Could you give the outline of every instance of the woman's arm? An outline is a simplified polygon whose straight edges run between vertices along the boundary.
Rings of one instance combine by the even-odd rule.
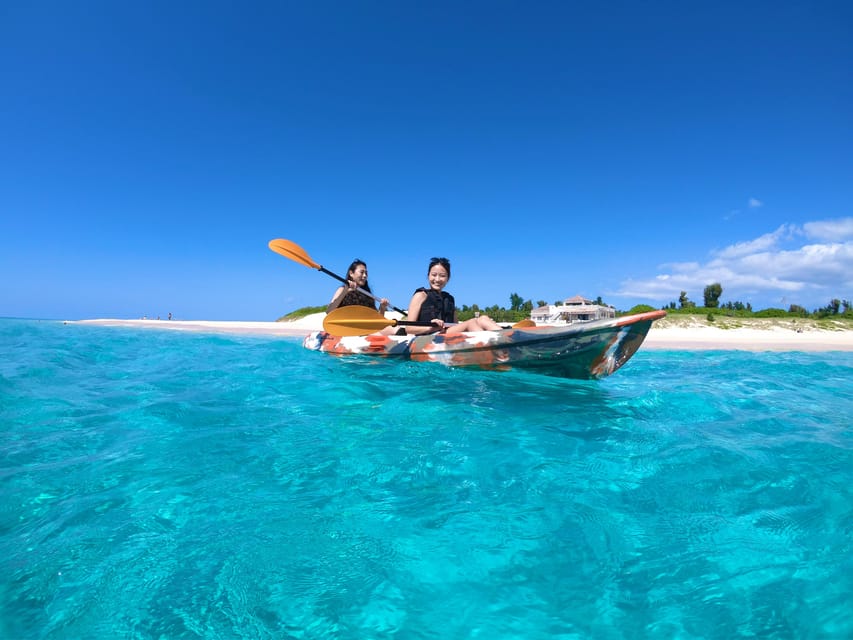
[[[335,292],[330,302],[327,307],[326,314],[332,311],[338,307],[343,298],[350,289],[346,286],[340,286]]]
[[[408,308],[407,318],[412,321],[417,321],[419,316],[422,303],[426,300],[427,296],[423,291],[417,291],[411,298]],[[423,327],[407,326],[406,329],[407,333],[414,335],[419,335],[433,332],[435,329],[428,327]]]

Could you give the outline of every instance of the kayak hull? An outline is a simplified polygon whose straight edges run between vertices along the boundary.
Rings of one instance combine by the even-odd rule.
[[[562,326],[542,326],[449,334],[432,334],[420,336],[389,336],[378,334],[342,337],[323,332],[313,332],[305,338],[304,345],[307,349],[338,355],[356,355],[398,358],[421,362],[435,362],[454,367],[500,370],[519,369],[556,377],[579,379],[598,379],[608,376],[623,366],[640,347],[654,321],[665,316],[665,310]]]

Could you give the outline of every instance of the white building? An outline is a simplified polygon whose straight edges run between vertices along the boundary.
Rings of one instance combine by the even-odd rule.
[[[531,320],[541,325],[565,325],[580,322],[587,322],[604,318],[614,318],[616,313],[614,308],[597,304],[580,296],[565,299],[561,305],[547,305],[534,309],[531,313]]]

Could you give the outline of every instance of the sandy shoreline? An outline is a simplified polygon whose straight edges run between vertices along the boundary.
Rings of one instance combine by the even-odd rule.
[[[799,332],[793,329],[771,326],[767,328],[722,328],[707,326],[660,326],[656,323],[649,332],[642,348],[664,350],[735,350],[758,351],[853,351],[853,331],[808,329]],[[270,335],[302,337],[313,331],[322,329],[323,314],[314,314],[299,320],[288,322],[215,321],[99,319],[72,321],[68,323],[120,327],[150,328],[155,329],[253,335]]]
[[[799,333],[791,330],[739,328],[735,329],[701,328],[657,328],[653,326],[643,344],[642,349],[677,350],[731,350],[754,351],[801,351],[805,352],[828,351],[853,351],[853,331],[806,331]]]
[[[322,322],[301,320],[292,322],[232,321],[174,320],[125,319],[89,319],[74,321],[65,321],[69,324],[83,324],[116,327],[148,328],[163,330],[258,335],[274,335],[304,337],[310,332],[322,329]]]

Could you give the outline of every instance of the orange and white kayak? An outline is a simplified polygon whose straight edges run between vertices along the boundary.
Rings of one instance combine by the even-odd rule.
[[[324,331],[310,333],[304,340],[305,348],[332,354],[399,358],[422,362],[437,362],[448,366],[498,370],[520,369],[551,376],[579,379],[598,379],[610,375],[626,363],[640,347],[654,321],[666,316],[663,310],[561,326],[517,327],[494,331],[483,331],[448,334],[409,335],[399,336],[376,333],[356,336],[337,336]]]

